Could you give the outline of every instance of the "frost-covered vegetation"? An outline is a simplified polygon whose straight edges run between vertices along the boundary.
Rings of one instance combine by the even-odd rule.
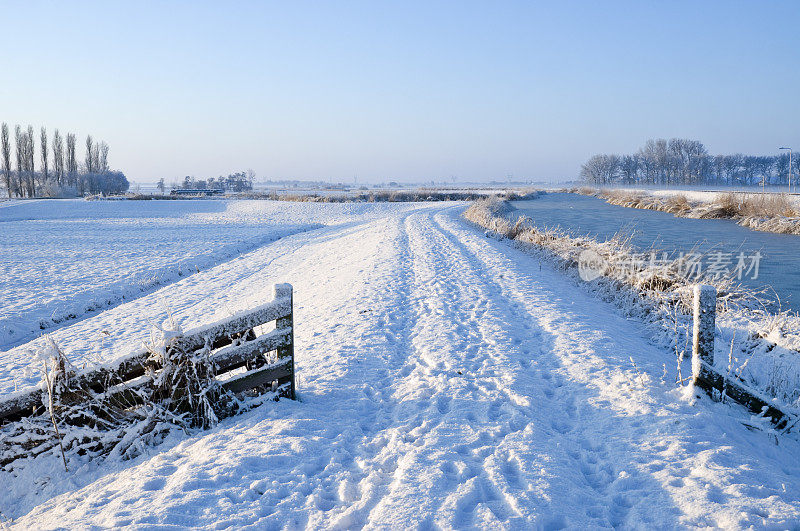
[[[0,432],[0,466],[4,472],[16,473],[39,456],[57,449],[65,469],[69,470],[70,463],[82,457],[94,459],[114,455],[122,459],[129,459],[138,455],[148,446],[158,443],[174,428],[187,428],[191,425],[185,413],[176,413],[173,408],[165,407],[140,390],[132,388],[121,393],[97,392],[89,382],[79,377],[79,369],[74,366],[52,339],[46,338],[44,344],[32,354],[32,367],[38,364],[42,382],[44,412],[18,421],[5,424]],[[110,379],[102,384],[112,387],[114,383]]]
[[[686,195],[679,193],[663,197],[656,196],[650,193],[638,191],[580,188],[569,190],[577,193],[599,197],[614,205],[667,212],[682,217],[705,219],[727,218],[736,220],[738,224],[758,231],[788,234],[800,234],[800,203],[791,196],[784,194],[753,194],[732,192],[718,193],[712,201],[691,200]]]
[[[598,154],[589,159],[581,168],[581,176],[584,181],[599,186],[620,185],[663,185],[667,186],[701,184],[752,186],[763,184],[787,186],[790,170],[790,157],[786,154],[767,156],[751,156],[739,154],[727,155],[710,155],[701,141],[677,138],[650,140],[637,153],[628,155]],[[792,183],[795,184],[796,169],[792,168]]]
[[[800,411],[800,317],[786,312],[774,314],[767,311],[760,295],[744,288],[731,278],[706,275],[699,279],[686,277],[684,258],[679,258],[655,268],[629,258],[637,252],[620,236],[604,241],[570,234],[560,229],[535,226],[527,217],[516,216],[510,204],[498,198],[489,198],[474,203],[464,212],[466,218],[494,234],[513,241],[524,248],[555,260],[565,271],[576,279],[580,278],[579,268],[587,253],[598,258],[603,265],[599,277],[586,284],[603,298],[613,302],[630,315],[642,318],[653,325],[654,342],[675,353],[679,367],[690,351],[692,288],[699,282],[715,286],[718,291],[718,310],[719,314],[716,364],[719,371],[740,377],[755,390],[784,404],[789,411]]]
[[[128,189],[129,185],[124,173],[110,170],[108,159],[109,146],[104,142],[97,142],[88,134],[85,143],[85,157],[82,164],[78,159],[75,134],[69,132],[64,138],[56,128],[49,143],[47,129],[42,127],[37,139],[32,125],[23,130],[19,125],[15,125],[13,149],[8,125],[4,122],[0,126],[0,171],[7,197],[70,197],[101,194],[106,195],[121,193]]]
[[[112,457],[125,461],[138,456],[148,447],[163,441],[171,432],[180,431],[186,433],[215,426],[223,418],[246,411],[259,404],[279,396],[271,385],[258,387],[257,391],[238,396],[225,388],[215,376],[219,368],[210,355],[211,344],[197,350],[181,347],[182,329],[171,319],[168,326],[155,326],[142,354],[126,360],[125,371],[138,370],[139,378],[128,378],[111,366],[88,372],[75,366],[51,338],[47,336],[31,354],[31,370],[37,367],[41,378],[41,404],[36,404],[34,414],[18,420],[4,421],[0,435],[0,471],[13,473],[21,471],[39,456],[57,449],[66,471],[74,461]]]

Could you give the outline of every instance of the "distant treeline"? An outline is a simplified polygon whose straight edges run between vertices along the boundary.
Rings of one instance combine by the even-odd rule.
[[[108,161],[109,146],[104,142],[95,142],[91,135],[86,136],[84,160],[80,162],[77,157],[76,136],[70,132],[63,137],[57,128],[49,142],[46,128],[42,127],[37,138],[32,125],[23,130],[18,124],[14,127],[13,143],[8,125],[4,122],[0,126],[0,172],[8,197],[63,197],[120,193],[128,190],[129,184],[123,172],[109,170]]]
[[[255,174],[251,169],[246,172],[238,172],[230,174],[226,177],[220,176],[216,178],[212,177],[207,179],[197,179],[191,176],[186,176],[181,183],[174,182],[171,186],[172,189],[221,189],[230,192],[244,192],[253,190],[253,182]],[[157,183],[157,187],[163,194],[167,186],[163,178]]]
[[[668,140],[663,139],[649,140],[637,153],[629,155],[595,155],[581,167],[581,177],[584,181],[598,185],[620,184],[631,185],[684,185],[701,184],[724,185],[788,185],[789,159],[788,154],[769,156],[752,156],[740,154],[726,155],[710,155],[703,144],[696,140],[675,138]]]

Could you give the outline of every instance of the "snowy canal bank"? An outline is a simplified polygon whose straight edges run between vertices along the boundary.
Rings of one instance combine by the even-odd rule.
[[[758,278],[753,279],[753,272],[742,275],[743,284],[758,289],[768,288],[766,295],[774,301],[780,300],[784,309],[800,311],[800,236],[789,234],[777,234],[754,231],[738,225],[733,220],[680,218],[664,212],[628,208],[609,204],[599,198],[566,193],[547,193],[532,201],[513,201],[519,214],[530,217],[536,224],[551,227],[557,226],[580,235],[586,235],[603,240],[610,238],[619,233],[630,235],[632,244],[642,251],[648,251],[652,248],[668,252],[671,256],[694,251],[710,256],[718,252],[731,261],[726,264],[730,271],[735,267],[740,252],[749,258],[760,252]]]
[[[460,218],[464,204],[316,205],[255,202],[247,210],[254,218],[292,224],[325,223],[324,227],[289,235],[56,331],[51,336],[79,363],[137,346],[168,313],[201,324],[261,302],[275,282],[291,282],[295,289],[296,353],[299,400],[266,404],[207,431],[174,438],[130,462],[91,463],[74,456],[67,475],[55,455],[45,455],[18,472],[1,472],[0,514],[13,526],[45,528],[82,526],[333,527],[554,528],[645,527],[791,527],[800,525],[800,446],[794,437],[745,428],[746,412],[675,387],[673,361],[650,343],[648,327],[594,297],[555,268],[505,241],[489,238]],[[2,360],[21,359],[24,346],[2,353]],[[11,389],[12,380],[4,375],[4,390]]]

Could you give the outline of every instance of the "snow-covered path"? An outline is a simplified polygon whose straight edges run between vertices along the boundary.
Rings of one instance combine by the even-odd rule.
[[[647,343],[648,330],[588,294],[552,268],[506,243],[487,238],[458,218],[463,206],[428,205],[389,213],[384,217],[290,236],[169,287],[148,302],[166,300],[186,316],[210,316],[217,306],[247,307],[279,280],[295,285],[300,402],[271,403],[187,439],[158,446],[134,462],[96,468],[89,464],[67,478],[54,469],[44,484],[32,476],[17,478],[13,493],[0,497],[0,503],[17,502],[0,510],[22,527],[157,525],[276,528],[319,527],[458,527],[563,528],[715,526],[727,527],[800,526],[800,446],[796,441],[747,430],[738,420],[747,417],[742,411],[691,396],[660,378],[670,357]],[[145,332],[146,297],[61,331],[71,352],[94,338],[92,333],[118,322]]]

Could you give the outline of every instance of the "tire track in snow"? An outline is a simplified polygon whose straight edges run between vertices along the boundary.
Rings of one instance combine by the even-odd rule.
[[[378,526],[413,521],[421,514],[427,515],[421,526],[436,525],[435,517],[441,501],[429,491],[435,484],[439,499],[458,486],[457,478],[473,479],[472,486],[487,493],[486,499],[493,502],[490,510],[495,514],[495,520],[504,521],[515,512],[504,504],[502,498],[485,478],[479,477],[476,466],[470,464],[461,469],[450,461],[445,461],[431,471],[417,457],[430,453],[429,445],[441,444],[442,431],[449,438],[455,438],[446,444],[456,448],[456,452],[466,453],[471,450],[463,442],[463,433],[455,433],[467,427],[465,422],[459,422],[457,426],[442,426],[442,422],[453,412],[452,390],[448,384],[450,378],[462,379],[464,374],[452,360],[442,360],[445,346],[436,341],[443,333],[457,339],[464,332],[460,328],[448,330],[448,310],[440,305],[447,297],[436,278],[442,276],[429,269],[432,250],[428,241],[420,240],[419,225],[427,216],[423,214],[413,214],[405,219],[405,228],[410,244],[410,259],[406,266],[412,273],[415,283],[411,292],[412,306],[406,313],[414,316],[409,328],[412,346],[394,389],[393,400],[400,404],[395,409],[395,425],[390,428],[390,452],[401,457],[388,494],[371,514],[371,523]],[[478,502],[473,496],[459,512],[458,516],[468,515]],[[467,525],[467,519],[457,518],[452,521],[456,525]]]
[[[436,220],[452,235],[452,241],[475,259],[508,300],[538,324],[547,340],[543,359],[550,367],[556,389],[550,391],[557,400],[576,399],[578,424],[568,432],[569,450],[587,481],[598,493],[604,493],[603,504],[584,506],[587,515],[615,526],[695,526],[744,527],[765,525],[767,521],[790,523],[797,513],[792,495],[787,493],[788,482],[794,483],[780,455],[765,459],[765,437],[754,436],[733,419],[727,405],[713,405],[719,411],[703,411],[710,405],[704,399],[699,408],[677,398],[681,393],[649,376],[660,374],[665,354],[647,344],[646,327],[619,316],[616,310],[590,296],[545,263],[546,270],[538,275],[524,268],[524,264],[542,265],[504,242],[489,239],[463,221],[455,208],[435,215]],[[763,482],[763,474],[750,472],[764,468],[775,478],[769,488],[756,491],[749,486]],[[776,503],[783,508],[770,514],[763,509]],[[645,373],[632,366],[631,356]],[[608,306],[608,314],[597,313]]]
[[[452,241],[473,257],[488,278],[494,278],[498,300],[503,297],[516,309],[538,323],[547,339],[540,362],[542,379],[554,384],[544,392],[553,402],[570,404],[570,422],[556,421],[552,427],[562,433],[570,457],[588,485],[598,494],[597,503],[585,505],[586,516],[610,526],[653,525],[657,522],[673,521],[677,525],[676,517],[680,511],[648,472],[640,471],[639,462],[652,462],[654,455],[643,456],[639,445],[650,436],[645,416],[656,414],[650,408],[651,397],[636,384],[641,375],[627,361],[628,354],[623,345],[617,345],[588,319],[576,326],[576,316],[562,313],[559,299],[550,288],[537,282],[537,291],[522,294],[508,277],[510,268],[500,269],[484,260],[495,254],[479,244],[480,252],[472,245],[468,247],[465,242],[475,243],[475,234],[467,235],[460,219],[453,223],[453,212],[435,216],[452,235]],[[613,402],[620,399],[639,402],[639,415],[629,421],[625,415],[615,415]],[[624,366],[605,363],[612,357],[599,358],[585,343],[587,339],[624,357]],[[596,382],[609,382],[605,390],[612,389],[612,396],[598,396]],[[652,506],[661,506],[662,514],[659,520],[653,521]],[[565,334],[570,328],[574,334]]]
[[[519,402],[521,398],[527,396],[541,407],[546,405],[546,414],[532,420],[543,422],[557,444],[561,460],[560,467],[572,485],[556,486],[552,490],[578,495],[575,501],[587,507],[582,525],[620,526],[627,524],[626,519],[633,503],[626,493],[648,483],[634,468],[623,469],[617,458],[611,456],[605,441],[614,430],[608,431],[608,412],[588,405],[594,394],[577,382],[572,382],[559,357],[555,337],[543,328],[503,283],[504,273],[489,269],[477,254],[470,250],[444,221],[449,213],[437,213],[431,216],[447,242],[476,273],[476,279],[482,279],[486,290],[486,297],[496,305],[501,315],[507,316],[505,332],[511,332],[510,342],[520,344],[520,338],[513,338],[515,330],[530,330],[535,323],[535,336],[540,344],[533,352],[526,348],[509,350],[505,365],[519,366],[522,370],[513,384],[504,389],[510,402]],[[615,454],[623,453],[629,449],[629,441],[623,441]],[[490,340],[491,330],[484,326],[484,340]],[[576,525],[576,515],[572,514],[569,521],[569,525]],[[631,381],[635,380],[636,374],[630,376]],[[533,354],[531,361],[525,358]],[[625,481],[619,482],[620,474]],[[646,521],[638,524],[652,524]]]
[[[397,387],[405,410],[410,412],[412,443],[394,451],[403,456],[389,494],[376,511],[376,516],[390,514],[405,522],[418,512],[439,515],[432,523],[448,526],[488,525],[504,522],[557,527],[567,524],[566,516],[547,508],[546,498],[570,496],[578,503],[595,498],[600,506],[607,498],[579,474],[579,457],[563,447],[562,440],[573,425],[549,418],[575,418],[574,400],[561,395],[543,396],[552,384],[551,367],[543,367],[540,380],[532,379],[527,369],[536,363],[530,359],[541,354],[537,347],[542,335],[527,320],[518,318],[519,310],[506,302],[495,285],[486,282],[484,272],[435,221],[432,213],[420,213],[410,216],[407,223],[414,256],[413,266],[417,283],[414,290],[417,326],[414,330],[414,356],[408,359],[405,379]],[[542,467],[552,468],[552,460],[560,461],[559,474],[543,480],[530,463],[538,460],[527,451],[532,448],[548,457],[538,459]],[[428,493],[429,503],[418,506],[423,491],[435,485],[438,496]],[[610,523],[603,514],[587,518],[594,525]],[[424,466],[434,461],[441,463],[436,471]],[[601,459],[589,457],[584,469]],[[544,401],[549,409],[536,411]],[[448,446],[454,450],[438,456]],[[596,450],[586,444],[586,452]]]
[[[402,424],[396,411],[397,404],[393,397],[398,375],[402,374],[408,358],[413,355],[410,332],[414,327],[413,315],[410,311],[410,302],[411,289],[414,283],[414,272],[406,266],[411,260],[412,253],[407,232],[403,229],[410,215],[406,214],[390,222],[397,231],[392,246],[396,249],[395,268],[389,273],[383,293],[391,299],[385,312],[378,316],[375,325],[380,330],[387,348],[386,364],[378,365],[362,388],[363,395],[374,404],[368,418],[362,418],[360,425],[362,432],[362,439],[354,450],[357,466],[348,482],[358,486],[353,503],[331,521],[333,527],[342,529],[367,525],[371,520],[371,515],[385,496],[397,467],[397,457],[394,452],[398,444],[397,435],[399,430],[407,429],[407,426],[397,427],[398,422]]]

